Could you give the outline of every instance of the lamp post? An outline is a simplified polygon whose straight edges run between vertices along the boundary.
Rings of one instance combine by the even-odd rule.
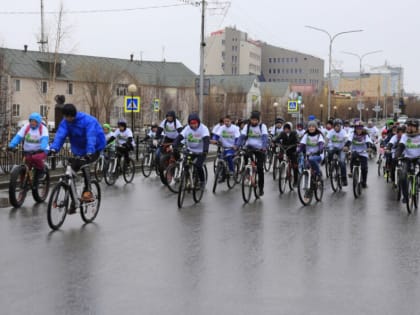
[[[332,107],[334,108],[334,118],[336,118],[337,114],[337,106]]]
[[[128,91],[131,95],[131,127],[133,134],[134,132],[134,104],[133,106],[134,99],[134,95],[137,91],[137,86],[134,84],[130,84],[128,87]]]
[[[352,107],[349,106],[348,109],[348,121],[350,119],[350,115],[352,110]]]
[[[328,35],[329,39],[330,39],[329,46],[329,61],[328,82],[328,118],[330,117],[331,111],[331,74],[332,54],[332,45],[334,40],[339,36],[344,34],[357,32],[361,32],[364,30],[353,30],[336,33],[337,34],[332,35],[327,31],[323,29],[312,26],[306,25],[305,27],[322,32]]]
[[[279,104],[277,103],[279,102],[275,102],[273,103],[274,111],[274,117],[275,115],[274,120],[277,118],[277,108]]]
[[[303,122],[304,120],[304,110],[305,106],[303,102],[301,105],[301,117],[300,122]]]
[[[325,105],[321,104],[319,105],[320,107],[320,121],[323,122],[323,106]]]
[[[377,51],[372,51],[365,53],[361,55],[355,53],[342,51],[342,53],[354,56],[358,58],[359,58],[359,97],[358,101],[359,117],[361,121],[362,119],[362,61],[365,56],[372,54],[382,52],[382,50],[375,50]]]

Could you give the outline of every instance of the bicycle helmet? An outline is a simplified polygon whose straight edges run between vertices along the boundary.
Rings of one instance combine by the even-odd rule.
[[[285,120],[281,117],[279,117],[275,119],[275,124],[280,123],[282,123],[283,124]]]
[[[299,122],[298,122],[296,126],[298,128],[303,128],[303,123]]]
[[[362,129],[364,128],[364,124],[363,121],[359,120],[355,122],[354,125],[354,129]]]
[[[343,123],[341,119],[335,119],[333,122],[333,126],[336,127],[334,126],[340,125],[340,127]]]
[[[414,119],[409,119],[411,120],[407,120],[406,123],[407,126],[415,126],[417,128],[419,127],[419,123],[418,120]]]
[[[117,125],[122,127],[127,128],[127,122],[124,118],[120,118],[122,119],[119,119]]]
[[[152,124],[151,127],[151,129],[160,127],[156,124]]]
[[[74,117],[75,117],[77,113],[77,109],[76,109],[75,105],[71,104],[65,104],[62,109],[62,112],[63,116]]]
[[[290,128],[288,129],[293,130],[293,126],[292,122],[289,122],[289,121],[285,123],[283,127],[283,129],[285,129]]]
[[[349,120],[346,120],[342,123],[345,125],[350,125],[350,124]]]

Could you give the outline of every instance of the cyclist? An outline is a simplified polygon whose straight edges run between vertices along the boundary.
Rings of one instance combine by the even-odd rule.
[[[300,140],[303,136],[305,132],[304,126],[302,122],[298,122],[296,126],[296,131],[299,137]]]
[[[116,150],[118,154],[124,156],[124,161],[128,161],[129,157],[129,153],[134,150],[134,145],[133,134],[131,129],[127,127],[127,123],[125,119],[121,118],[117,123],[118,129],[114,131],[113,135],[107,140],[107,144],[108,144],[115,140],[116,142]]]
[[[200,121],[198,114],[193,113],[188,116],[188,124],[181,132],[173,142],[173,148],[175,152],[180,144],[185,138],[185,144],[188,150],[192,152],[195,156],[195,165],[197,166],[201,189],[204,189],[205,185],[205,176],[203,168],[203,165],[206,159],[208,153],[210,141],[210,136],[208,128]]]
[[[39,179],[45,174],[45,162],[49,148],[49,137],[48,128],[42,124],[42,118],[40,114],[36,112],[29,114],[29,122],[22,127],[10,142],[8,147],[12,149],[16,148],[19,143],[23,140],[24,141],[23,148],[26,162],[34,167],[36,172],[36,178]]]
[[[181,123],[176,117],[175,111],[171,110],[167,112],[166,117],[160,124],[157,130],[156,134],[156,138],[159,139],[161,138],[162,132],[164,132],[164,137],[163,142],[166,143],[172,143],[177,137],[180,133],[182,131],[183,127]]]
[[[244,145],[248,148],[255,150],[255,154],[257,166],[258,178],[259,192],[259,196],[264,196],[264,170],[265,152],[267,151],[268,141],[268,132],[267,127],[264,123],[260,123],[260,112],[256,111],[252,111],[249,122],[242,130],[238,142],[238,146]]]
[[[363,188],[367,188],[368,161],[368,154],[366,151],[370,149],[373,144],[364,126],[362,121],[358,121],[354,127],[354,133],[350,134],[347,142],[343,150],[348,152],[348,149],[351,145],[352,153],[350,164],[350,170],[352,170],[353,164],[357,156],[361,157],[360,158],[361,168],[362,182],[361,184]]]
[[[283,131],[283,127],[284,119],[282,117],[278,117],[275,119],[275,123],[270,129],[270,135],[274,137],[279,136],[282,131]]]
[[[397,128],[397,132],[390,140],[387,145],[386,150],[392,154],[387,158],[387,162],[389,158],[389,166],[391,170],[390,173],[392,183],[394,180],[395,170],[396,164],[397,166],[397,161],[395,157],[395,152],[397,148],[402,136],[406,131],[406,127],[404,125],[402,126],[398,126]]]
[[[401,138],[396,150],[395,157],[398,158],[404,154],[405,158],[407,158],[402,168],[401,183],[402,190],[403,194],[403,202],[406,202],[408,199],[408,188],[407,174],[410,167],[411,163],[417,163],[417,161],[420,157],[420,135],[418,130],[419,126],[419,121],[415,119],[411,119],[406,121],[406,132]]]
[[[215,144],[220,143],[224,149],[224,157],[228,163],[229,173],[232,174],[234,173],[234,169],[233,160],[234,153],[237,148],[235,144],[236,144],[240,135],[239,129],[236,125],[232,124],[231,118],[228,114],[223,120],[224,121],[224,125],[218,128],[217,132],[212,137],[211,143]],[[225,180],[222,176],[221,181]]]
[[[300,141],[297,132],[293,130],[293,124],[290,122],[286,122],[283,127],[283,131],[276,137],[273,138],[273,142],[280,144],[287,147],[286,152],[287,157],[291,160],[293,167],[294,181],[293,185],[296,186],[298,179],[298,170],[297,151],[297,147]]]
[[[71,104],[65,104],[62,109],[63,119],[59,125],[53,142],[51,145],[51,153],[54,154],[61,149],[67,136],[69,137],[72,152],[75,156],[84,157],[84,159],[75,159],[71,161],[71,166],[73,170],[77,172],[83,166],[93,162],[98,159],[100,153],[105,147],[106,141],[103,129],[96,118],[83,112],[77,111],[75,105]],[[89,202],[93,200],[93,195],[91,191],[90,176],[90,172],[88,168],[82,168],[84,180],[84,188],[82,196],[84,201]],[[69,213],[74,213],[74,208],[70,207]]]
[[[211,132],[211,136],[215,135],[216,134],[217,134],[219,128],[223,126],[224,124],[224,118],[222,118],[224,117],[220,118],[218,123],[214,125]]]
[[[350,121],[348,120],[344,120],[343,125],[343,130],[347,132],[348,136],[349,135],[352,129],[351,129],[350,125]]]
[[[333,124],[334,128],[328,132],[327,136],[328,140],[328,160],[331,161],[335,153],[338,155],[341,169],[342,186],[347,186],[346,165],[346,151],[343,149],[348,140],[348,135],[346,131],[342,127],[342,123],[341,119],[334,119]]]
[[[159,127],[157,124],[152,124],[150,128],[150,129],[146,135],[142,140],[142,142],[145,142],[150,139],[155,139],[156,137],[157,131]]]
[[[298,149],[298,153],[302,152],[309,155],[309,162],[311,166],[315,173],[318,177],[322,177],[322,173],[319,165],[323,158],[323,154],[325,141],[323,136],[321,132],[318,128],[317,122],[314,120],[310,120],[308,123],[308,128],[301,140]]]

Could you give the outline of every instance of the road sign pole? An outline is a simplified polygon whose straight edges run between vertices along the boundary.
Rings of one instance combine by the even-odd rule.
[[[131,96],[131,127],[133,134],[134,132],[134,102],[133,93]]]

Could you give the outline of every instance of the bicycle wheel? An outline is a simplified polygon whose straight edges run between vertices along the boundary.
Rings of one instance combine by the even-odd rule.
[[[32,193],[33,197],[36,202],[43,202],[47,199],[49,191],[50,183],[50,179],[49,172],[47,167],[45,167],[45,175],[41,178],[36,179],[32,188]]]
[[[266,172],[268,172],[270,171],[273,160],[273,153],[271,149],[269,149],[266,154],[264,162],[264,168]]]
[[[407,195],[408,197],[406,201],[407,212],[410,214],[413,210],[414,212],[415,204],[414,181],[414,176],[410,176],[409,174],[408,181],[408,186],[407,184],[408,189],[408,193]]]
[[[221,181],[224,175],[224,167],[222,162],[218,162],[216,168],[214,179],[213,188],[213,193],[217,192],[216,191],[217,184]]]
[[[181,168],[179,163],[174,163],[169,165],[165,171],[166,184],[170,191],[174,193],[178,193],[180,184],[180,172]]]
[[[94,173],[95,179],[99,182],[101,182],[103,178],[104,160],[106,159],[102,156],[95,161],[94,168]]]
[[[314,183],[315,185],[314,193],[316,201],[321,201],[323,196],[324,188],[323,181],[321,178]],[[330,175],[331,177],[331,174]]]
[[[180,183],[179,188],[177,201],[178,205],[178,208],[182,208],[187,188],[187,182],[186,184],[187,177],[185,172],[184,171],[181,175]]]
[[[241,159],[240,157],[235,157],[233,160],[234,167],[234,171],[233,178],[236,184],[238,184],[240,183],[242,178],[241,173],[242,170]]]
[[[135,174],[135,164],[133,159],[131,158],[127,159],[129,160],[124,160],[123,169],[123,177],[126,183],[130,183],[133,181]]]
[[[334,192],[336,192],[340,190],[341,188],[341,171],[339,166],[338,165],[334,165],[331,167],[330,174],[330,178],[331,186]]]
[[[21,207],[25,200],[28,188],[26,173],[26,168],[24,165],[20,165],[13,168],[10,175],[9,190],[9,200],[11,204],[15,209]]]
[[[69,194],[67,185],[63,182],[59,182],[54,188],[50,196],[47,209],[47,218],[48,224],[52,230],[56,230],[60,228],[64,222],[66,216],[69,204]]]
[[[286,189],[287,179],[287,173],[286,164],[285,162],[281,162],[280,164],[279,171],[278,185],[280,193],[282,194],[284,193]]]
[[[153,160],[152,154],[149,153],[144,156],[144,157],[141,164],[141,169],[142,173],[146,178],[150,176],[152,171],[152,158]]]
[[[331,163],[328,159],[328,155],[327,154],[324,161],[325,169],[326,178],[330,177]]]
[[[280,161],[279,163],[278,157],[276,154],[273,158],[273,171],[272,176],[273,174],[273,180],[276,180],[277,179],[280,166]]]
[[[313,195],[310,185],[310,175],[308,170],[304,170],[300,175],[298,181],[298,195],[301,202],[304,206],[305,206],[311,203]]]
[[[380,154],[379,157],[377,161],[377,166],[378,164],[377,168],[378,172],[378,176],[381,176],[382,168],[382,157]]]
[[[93,195],[94,199],[93,201],[89,202],[81,202],[80,207],[80,212],[82,220],[86,223],[91,223],[96,217],[99,211],[101,202],[101,190],[99,185],[97,181],[92,179],[91,184],[91,191]]]
[[[225,172],[226,170],[226,179],[228,188],[231,189],[236,185],[235,177],[233,173],[232,175],[226,168]]]
[[[289,187],[290,191],[293,191],[294,189],[293,185],[294,179],[293,168],[289,161],[286,167],[286,174]]]
[[[245,169],[242,175],[242,196],[245,203],[248,203],[250,199],[253,186],[252,185],[252,181],[251,176],[252,178],[251,170],[249,167]]]
[[[198,175],[198,168],[194,166],[193,177],[194,184],[193,195],[193,199],[195,203],[197,203],[201,201],[204,191],[205,187],[203,187],[202,188],[200,179]]]
[[[114,158],[109,161],[108,166],[105,170],[104,173],[104,180],[107,185],[114,185],[118,177],[118,173],[117,168],[115,165],[116,162],[117,164],[117,159]],[[115,171],[113,171],[113,170],[115,166]]]
[[[253,181],[252,179],[253,185],[254,195],[256,199],[258,199],[260,198],[259,193],[259,187],[258,183],[259,179],[258,174],[255,168],[255,171],[253,173]]]
[[[361,195],[361,184],[360,180],[359,167],[354,167],[352,174],[353,184],[353,189],[354,197],[357,198]]]

